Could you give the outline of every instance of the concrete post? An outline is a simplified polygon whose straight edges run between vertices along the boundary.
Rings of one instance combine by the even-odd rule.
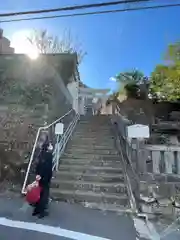
[[[143,173],[146,173],[147,171],[147,164],[146,162],[148,158],[148,151],[145,149],[144,144],[144,140],[141,140],[139,143],[139,171]]]
[[[153,169],[153,173],[160,173],[159,165],[160,163],[160,151],[152,151],[152,155]]]
[[[177,173],[180,174],[180,152],[177,152]]]
[[[174,153],[172,152],[166,152],[165,150],[164,155],[165,169],[165,173],[167,173],[171,174],[172,173],[173,163],[174,157]]]

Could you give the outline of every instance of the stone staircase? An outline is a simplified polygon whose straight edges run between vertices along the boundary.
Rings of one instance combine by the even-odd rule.
[[[52,181],[52,187],[51,192],[53,199],[72,202],[79,202],[85,206],[104,210],[123,211],[129,208],[129,204],[126,185],[120,158],[114,146],[114,141],[109,118],[110,117],[101,115],[102,116],[92,116],[87,119],[83,117],[77,126],[71,141],[69,142],[61,161],[59,170]]]

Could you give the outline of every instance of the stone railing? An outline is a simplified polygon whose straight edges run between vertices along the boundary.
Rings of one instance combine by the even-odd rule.
[[[171,145],[170,146],[164,145],[144,145],[144,150],[146,150],[146,155],[148,159],[146,159],[146,165],[145,163],[146,168],[144,170],[145,172],[149,171],[153,173],[159,173],[176,174],[180,174],[180,147]]]
[[[180,198],[180,147],[172,145],[150,145],[146,144],[145,140],[129,139],[127,137],[127,126],[131,125],[131,122],[120,114],[117,110],[112,116],[112,122],[116,125],[118,134],[121,138],[121,142],[120,142],[123,155],[126,162],[126,174],[128,174],[129,181],[131,185],[132,192],[134,196],[136,201],[136,205],[140,211],[150,214],[159,214],[167,215],[173,219],[179,214]]]
[[[172,145],[150,145],[145,143],[146,140],[132,139],[128,139],[127,134],[127,127],[133,123],[125,117],[121,115],[119,106],[117,106],[114,111],[114,113],[112,117],[112,121],[118,125],[118,130],[121,135],[125,141],[125,145],[126,151],[127,156],[133,165],[134,169],[139,173],[144,173],[161,174],[159,173],[166,174],[180,174],[180,146]]]

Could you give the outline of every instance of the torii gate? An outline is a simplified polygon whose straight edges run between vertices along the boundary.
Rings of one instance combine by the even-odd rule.
[[[72,99],[72,106],[77,113],[78,111],[81,115],[85,115],[86,111],[87,110],[85,110],[87,106],[92,106],[95,102],[100,101],[103,106],[105,104],[107,99],[108,99],[108,94],[110,91],[110,89],[95,89],[91,88],[79,87],[79,82],[70,82],[67,87],[71,95]]]
[[[98,104],[99,100],[101,102],[101,106],[102,105],[106,104],[107,98],[108,100],[108,96],[107,94],[109,93],[110,89],[97,89],[89,88],[79,87],[79,94],[78,98],[79,106],[78,110],[81,115],[84,115],[86,112],[86,107],[88,106],[92,106],[94,104]]]

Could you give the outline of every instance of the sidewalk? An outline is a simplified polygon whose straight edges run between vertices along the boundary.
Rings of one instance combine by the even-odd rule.
[[[62,202],[60,203],[52,202],[50,205],[50,215],[46,218],[40,220],[40,219],[31,216],[31,207],[24,203],[23,199],[17,198],[9,199],[1,197],[0,200],[0,222],[2,222],[4,218],[9,219],[14,221],[41,224],[56,227],[58,227],[76,232],[77,232],[112,240],[119,240],[120,238],[125,239],[132,240],[136,239],[136,231],[133,224],[133,220],[129,216],[123,215],[118,215],[114,213],[107,212],[103,212],[98,210],[88,209],[76,204],[71,204]]]

